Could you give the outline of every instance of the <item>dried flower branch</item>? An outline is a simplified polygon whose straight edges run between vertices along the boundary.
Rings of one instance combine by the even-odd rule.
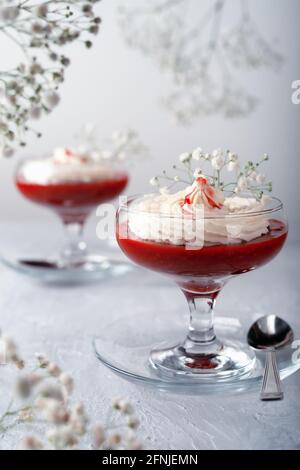
[[[259,162],[248,161],[243,167],[237,154],[227,150],[217,149],[209,153],[204,152],[200,147],[192,151],[184,153],[179,156],[179,165],[173,165],[173,169],[178,173],[170,177],[165,170],[162,175],[155,176],[150,180],[150,184],[159,188],[161,192],[168,192],[175,183],[182,183],[190,185],[198,177],[202,175],[209,179],[210,185],[222,191],[234,194],[239,194],[248,192],[253,194],[257,199],[261,199],[265,191],[272,192],[272,183],[266,181],[266,176],[259,171],[262,164],[269,160],[269,156],[265,153]],[[234,179],[228,182],[223,178],[224,170],[234,175]],[[165,186],[161,183],[170,182],[169,186]],[[197,162],[197,168],[195,162]]]
[[[140,50],[145,56],[153,58],[161,70],[171,77],[174,89],[163,101],[164,106],[168,109],[179,123],[189,124],[199,116],[204,115],[221,114],[227,117],[238,117],[248,115],[256,108],[258,100],[239,85],[234,73],[237,69],[256,70],[267,68],[278,69],[283,62],[283,58],[263,36],[256,26],[249,12],[247,0],[241,0],[241,13],[237,25],[229,31],[225,30],[222,22],[228,0],[214,0],[205,14],[196,0],[156,0],[120,8],[120,23],[126,42],[130,47]]]
[[[35,450],[44,449],[55,450],[84,448],[86,441],[90,442],[89,449],[141,449],[142,445],[135,435],[139,425],[139,421],[135,415],[133,407],[128,401],[120,399],[113,400],[107,419],[104,423],[92,423],[82,402],[75,403],[72,398],[74,387],[74,382],[72,377],[61,369],[57,364],[52,362],[43,354],[36,354],[36,365],[33,371],[23,371],[16,381],[14,394],[5,411],[0,417],[0,434],[4,434],[25,423],[33,427],[33,432],[24,436],[19,447],[25,450]],[[24,361],[20,359],[15,342],[3,336],[0,340],[4,358],[8,364],[21,362],[24,368]],[[34,430],[39,424],[39,437],[35,436]]]
[[[23,61],[13,70],[0,71],[0,155],[9,156],[13,154],[16,144],[26,145],[25,136],[26,132],[32,131],[39,137],[40,133],[31,127],[29,121],[38,119],[44,114],[50,113],[59,102],[60,98],[58,92],[60,85],[64,81],[65,69],[70,63],[70,59],[60,51],[62,47],[75,41],[84,43],[88,49],[93,45],[89,37],[98,33],[101,20],[94,12],[94,4],[101,0],[67,0],[63,1],[55,0],[42,1],[34,0],[0,0],[0,33],[14,43],[23,52]]]

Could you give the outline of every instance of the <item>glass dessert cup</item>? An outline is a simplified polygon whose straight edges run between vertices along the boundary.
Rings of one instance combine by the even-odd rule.
[[[31,271],[46,271],[50,274],[55,272],[72,271],[77,273],[100,274],[108,269],[112,264],[116,267],[117,261],[111,261],[104,256],[90,253],[83,237],[84,224],[91,213],[99,205],[113,200],[124,190],[128,182],[128,174],[114,163],[104,163],[90,162],[84,165],[84,174],[79,164],[76,168],[66,168],[62,165],[57,164],[56,173],[61,167],[63,172],[67,172],[65,180],[62,174],[57,180],[43,175],[42,181],[37,178],[36,172],[38,167],[31,164],[43,164],[44,159],[26,159],[18,166],[15,177],[15,184],[20,193],[31,202],[38,204],[55,212],[64,226],[65,243],[58,256],[53,259],[49,257],[19,260],[23,270],[27,268]]]
[[[131,260],[139,265],[168,276],[175,281],[186,297],[190,313],[190,322],[186,338],[179,344],[161,349],[154,349],[150,352],[149,365],[160,377],[180,380],[212,382],[234,380],[251,373],[255,365],[255,355],[246,344],[225,337],[223,341],[217,339],[214,328],[214,308],[217,297],[229,279],[253,270],[272,260],[280,251],[287,237],[287,225],[281,202],[275,198],[270,198],[267,207],[263,210],[239,214],[221,215],[217,217],[207,217],[204,213],[196,219],[192,216],[182,217],[152,212],[143,212],[138,210],[135,203],[140,197],[129,199],[128,204],[120,207],[117,219],[117,239],[120,247]],[[245,241],[238,241],[232,236],[242,228],[247,231],[247,227],[258,225],[262,222],[267,225],[267,233]],[[193,227],[193,234],[202,233],[198,240],[193,236],[184,243],[175,244],[165,240],[163,234],[171,230],[183,231],[188,227],[189,235]],[[222,242],[205,240],[207,233],[213,233],[216,227],[222,228]],[[132,229],[134,219],[137,215],[142,223],[142,231],[146,236],[140,237]],[[149,237],[150,229],[155,235]]]

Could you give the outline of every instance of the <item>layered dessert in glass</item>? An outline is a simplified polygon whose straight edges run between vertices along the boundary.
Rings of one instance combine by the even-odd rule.
[[[227,380],[251,372],[255,362],[255,356],[246,345],[222,342],[216,338],[213,323],[213,310],[216,299],[222,288],[230,278],[253,270],[272,260],[280,251],[287,237],[288,230],[281,201],[262,194],[258,199],[251,194],[240,195],[235,193],[227,194],[211,184],[211,179],[203,175],[195,175],[194,181],[182,190],[175,192],[166,191],[134,197],[119,209],[117,228],[117,240],[124,253],[135,263],[168,276],[174,280],[186,296],[190,311],[190,324],[187,337],[180,344],[164,349],[153,349],[150,355],[150,365],[160,374],[183,379],[187,377],[197,380]]]
[[[23,196],[33,202],[52,209],[60,218],[66,229],[67,243],[61,254],[61,258],[65,261],[76,262],[78,266],[81,260],[84,264],[87,251],[86,243],[82,240],[82,229],[87,218],[98,205],[114,199],[124,190],[128,182],[128,174],[113,162],[101,159],[97,160],[87,153],[58,147],[49,158],[25,160],[17,170],[15,181],[16,186]]]

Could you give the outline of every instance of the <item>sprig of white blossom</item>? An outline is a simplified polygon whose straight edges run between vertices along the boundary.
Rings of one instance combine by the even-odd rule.
[[[83,154],[87,154],[96,160],[100,159],[123,162],[124,161],[131,161],[137,158],[142,158],[148,156],[148,149],[141,141],[136,131],[130,129],[122,131],[116,130],[113,132],[111,137],[101,144],[98,139],[98,133],[95,125],[91,123],[87,123],[76,136],[79,143],[78,152]]]
[[[107,418],[103,423],[93,423],[87,413],[85,405],[72,399],[74,388],[74,381],[71,375],[62,370],[60,366],[52,361],[44,354],[37,353],[36,358],[36,365],[32,371],[23,371],[17,378],[13,395],[6,410],[0,417],[0,435],[6,434],[16,427],[25,424],[32,427],[32,432],[25,434],[20,443],[19,448],[26,450],[63,450],[85,448],[88,441],[89,449],[106,450],[120,450],[127,449],[138,450],[142,448],[142,444],[137,437],[136,432],[140,424],[131,403],[124,399],[113,399]],[[7,364],[16,364],[24,368],[25,364],[19,355],[15,342],[3,335],[0,339],[3,354],[2,361]],[[38,435],[35,434],[35,429],[39,425]]]
[[[151,178],[150,184],[159,188],[161,192],[168,192],[175,183],[182,183],[190,185],[198,177],[202,175],[209,179],[211,186],[227,193],[235,194],[250,193],[260,200],[265,191],[272,192],[272,182],[267,181],[265,174],[260,171],[262,164],[269,160],[269,155],[265,153],[258,162],[249,161],[243,166],[238,155],[230,150],[225,151],[220,148],[213,150],[210,154],[204,151],[199,147],[190,152],[182,153],[179,157],[179,164],[173,165],[173,170],[177,171],[174,176],[168,175],[166,171],[161,175]],[[234,175],[229,180],[228,175]],[[167,187],[164,182],[168,182]]]
[[[13,69],[0,71],[0,155],[8,157],[12,155],[17,144],[26,145],[26,133],[32,130],[39,138],[41,134],[34,129],[30,123],[51,112],[60,101],[59,88],[65,77],[65,69],[70,65],[70,58],[62,52],[62,47],[75,41],[81,42],[88,48],[93,47],[90,37],[98,33],[101,19],[94,11],[94,4],[101,0],[49,0],[45,1],[33,0],[0,0],[0,33],[17,46],[23,52],[23,58],[20,64]]]
[[[171,77],[173,88],[170,94],[162,99],[163,104],[178,122],[185,125],[191,124],[199,116],[220,114],[228,118],[247,116],[256,109],[259,100],[240,85],[237,74],[241,68],[251,71],[269,68],[278,70],[284,60],[271,41],[266,39],[253,20],[248,7],[248,0],[240,0],[241,10],[236,24],[229,30],[225,28],[223,22],[229,0],[217,0],[211,1],[207,11],[203,11],[199,0],[151,0],[151,2],[140,2],[136,0],[129,6],[123,5],[120,9],[120,25],[125,39],[129,47],[139,50],[147,57],[152,58],[163,72]]]

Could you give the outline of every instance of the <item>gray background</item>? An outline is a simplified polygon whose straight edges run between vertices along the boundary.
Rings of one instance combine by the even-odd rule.
[[[235,150],[246,159],[256,159],[266,151],[273,157],[268,172],[274,183],[274,194],[283,199],[287,207],[291,226],[290,238],[297,238],[297,227],[300,221],[298,188],[300,107],[291,103],[291,82],[300,78],[300,59],[298,47],[298,22],[300,15],[300,2],[296,0],[249,0],[251,12],[259,28],[268,39],[276,41],[278,50],[285,56],[285,63],[279,74],[268,70],[248,73],[239,73],[238,78],[249,92],[261,98],[261,103],[256,112],[247,118],[228,120],[218,116],[197,119],[191,127],[186,128],[175,125],[170,116],[160,105],[159,98],[171,85],[151,59],[147,59],[137,51],[129,49],[125,44],[117,20],[116,8],[125,1],[113,0],[100,2],[97,8],[103,19],[102,29],[92,49],[88,52],[82,50],[81,45],[75,44],[68,48],[72,61],[66,80],[61,91],[62,99],[58,108],[49,116],[36,123],[36,127],[44,133],[41,141],[31,137],[26,151],[18,152],[18,156],[48,152],[54,147],[72,144],[74,134],[87,120],[97,124],[100,140],[110,135],[114,129],[135,128],[150,149],[151,157],[148,161],[140,163],[132,169],[132,178],[128,193],[133,193],[149,190],[148,181],[151,176],[170,166],[181,152],[200,146],[209,150],[221,146]],[[2,219],[45,218],[50,216],[45,210],[30,204],[19,196],[13,185],[12,175],[17,159],[0,162],[1,180],[0,214]],[[13,46],[1,40],[1,62],[8,66],[17,61],[17,54]],[[239,4],[238,0],[233,0],[226,5],[225,29],[235,22]],[[211,0],[202,0],[198,6],[204,10]],[[126,0],[129,5],[136,0]]]

